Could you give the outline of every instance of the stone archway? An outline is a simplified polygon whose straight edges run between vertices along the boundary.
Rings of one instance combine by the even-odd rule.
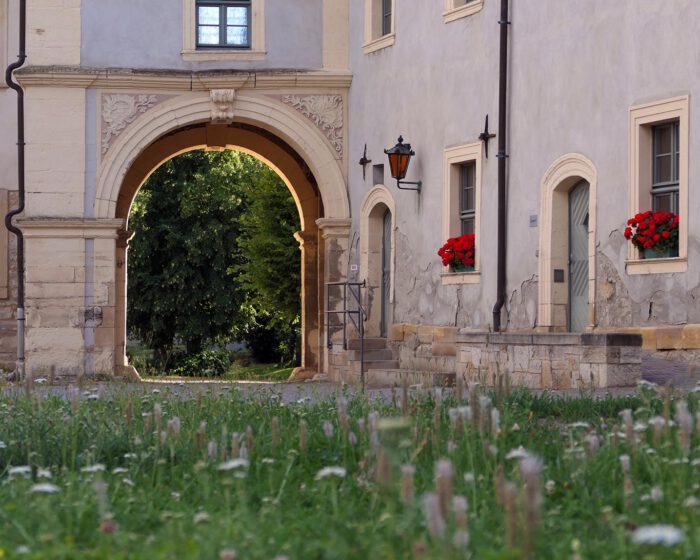
[[[253,155],[274,169],[290,189],[300,214],[302,230],[295,235],[300,244],[302,259],[302,366],[294,373],[298,378],[308,377],[326,368],[323,339],[324,282],[345,279],[347,271],[343,265],[349,229],[349,208],[340,159],[333,147],[310,120],[273,99],[262,96],[237,96],[231,90],[223,90],[223,95],[186,95],[162,102],[129,125],[109,149],[98,171],[94,211],[97,219],[118,219],[126,226],[132,202],[139,189],[151,173],[165,161],[181,153],[196,149],[237,149]],[[129,231],[124,226],[118,233],[116,241],[114,279],[115,302],[113,340],[115,369],[126,368],[126,268]]]
[[[554,162],[546,172],[542,181],[540,200],[539,279],[538,331],[566,331],[568,323],[567,315],[568,295],[566,278],[568,269],[568,210],[569,192],[582,181],[588,182],[589,188],[588,251],[588,331],[596,325],[595,298],[596,269],[595,262],[595,252],[597,216],[597,172],[593,163],[586,157],[580,154],[571,153],[563,156]]]

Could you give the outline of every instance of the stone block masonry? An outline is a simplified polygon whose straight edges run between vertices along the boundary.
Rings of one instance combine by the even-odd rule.
[[[458,349],[456,371],[466,381],[479,381],[487,385],[495,385],[499,375],[508,375],[512,384],[538,389],[562,389],[624,387],[634,386],[641,377],[642,336],[637,334],[595,333],[573,334],[537,333],[491,333],[460,331],[456,343]]]

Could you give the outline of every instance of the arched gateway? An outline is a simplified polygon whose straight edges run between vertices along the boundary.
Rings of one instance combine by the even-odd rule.
[[[36,375],[42,374],[51,364],[58,375],[107,374],[126,368],[126,346],[127,248],[131,233],[128,229],[129,210],[138,190],[151,173],[165,161],[181,153],[196,149],[237,149],[255,156],[274,169],[290,189],[300,214],[302,230],[295,235],[301,246],[302,264],[302,367],[297,372],[300,377],[325,370],[322,339],[324,283],[345,279],[347,240],[350,223],[349,207],[342,163],[342,144],[334,144],[324,129],[327,121],[314,115],[300,97],[253,94],[242,95],[232,90],[215,90],[208,92],[135,99],[146,104],[146,109],[125,127],[114,127],[103,107],[101,139],[103,156],[97,167],[93,194],[86,182],[85,219],[73,221],[73,234],[85,240],[84,278],[81,310],[72,312],[74,333],[67,332],[65,326],[53,330],[42,324],[43,315],[53,304],[32,288],[32,267],[27,267],[27,311],[38,319],[28,324],[28,346],[27,368]],[[56,235],[71,236],[70,227],[60,227],[53,220],[25,219],[22,225],[28,240],[28,266],[32,253],[32,242]],[[62,357],[45,350],[61,338]],[[132,103],[117,94],[109,101],[119,109],[119,103]],[[323,109],[323,96],[316,96],[316,103]],[[77,250],[81,243],[71,245]]]

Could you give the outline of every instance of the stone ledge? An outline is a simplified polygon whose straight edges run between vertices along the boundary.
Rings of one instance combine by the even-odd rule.
[[[580,335],[581,346],[626,346],[641,347],[643,340],[642,335],[629,333],[585,333]]]

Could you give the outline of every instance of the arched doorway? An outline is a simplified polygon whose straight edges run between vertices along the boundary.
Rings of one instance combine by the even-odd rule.
[[[395,225],[395,205],[390,192],[382,185],[376,185],[366,196],[361,207],[360,260],[360,278],[367,281],[367,298],[366,305],[368,317],[365,329],[368,336],[377,337],[386,337],[393,320],[393,300],[395,241],[394,237]]]
[[[116,369],[127,366],[125,353],[126,343],[127,251],[130,234],[126,225],[131,205],[138,190],[151,173],[165,161],[181,153],[196,149],[235,149],[251,154],[273,168],[290,190],[299,211],[302,228],[295,236],[300,244],[302,257],[302,365],[296,373],[302,378],[324,370],[326,366],[323,350],[323,304],[324,282],[345,279],[346,271],[343,265],[349,228],[349,207],[339,158],[322,134],[305,118],[276,101],[263,96],[237,97],[231,93],[229,106],[223,109],[212,101],[215,96],[183,96],[163,103],[128,127],[107,154],[98,172],[95,212],[99,218],[118,218],[126,226],[119,232],[116,244],[114,289],[115,293],[114,358]]]
[[[579,332],[592,329],[595,325],[595,284],[596,274],[595,257],[597,172],[592,162],[581,154],[567,154],[556,161],[546,173],[541,185],[538,329],[542,331]]]

